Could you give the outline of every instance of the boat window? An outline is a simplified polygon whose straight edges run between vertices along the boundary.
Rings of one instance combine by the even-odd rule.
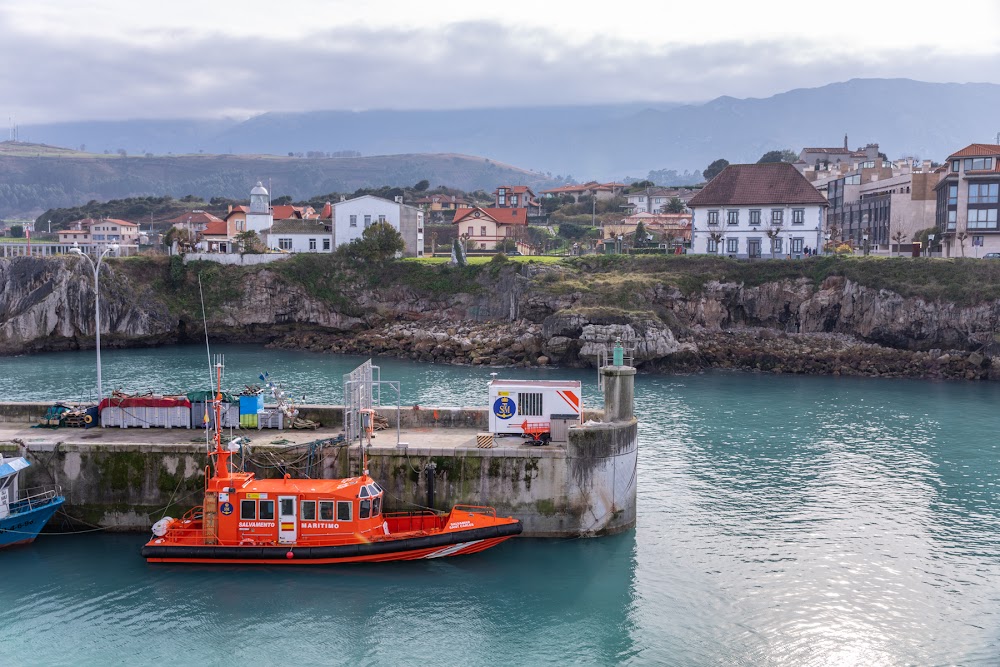
[[[301,520],[306,521],[316,521],[316,501],[304,501],[301,502]]]
[[[373,486],[375,490],[376,488],[377,493],[382,493],[383,489],[378,483],[374,483]]]
[[[367,486],[363,486],[360,491],[359,496],[360,497],[365,498],[363,497],[367,497],[371,494],[369,494]]]
[[[283,498],[279,500],[280,504],[280,512],[282,516],[289,516],[294,515],[294,498]]]
[[[340,521],[348,522],[352,521],[352,509],[353,503],[350,501],[338,501],[337,506],[337,520]]]
[[[360,501],[360,506],[359,519],[367,519],[370,517],[371,509],[371,501],[367,499]]]
[[[252,500],[242,500],[240,504],[240,520],[256,520],[256,501]]]
[[[261,500],[259,503],[259,518],[262,520],[274,520],[274,500]]]
[[[325,521],[332,521],[334,518],[334,501],[319,501],[319,512],[320,520]]]
[[[372,515],[373,517],[379,515],[381,510],[381,497],[375,497],[373,502]]]

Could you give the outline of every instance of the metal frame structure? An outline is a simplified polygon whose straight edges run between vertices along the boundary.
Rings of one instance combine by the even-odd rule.
[[[614,343],[608,343],[603,346],[598,354],[597,368],[598,372],[598,386],[602,391],[604,387],[604,377],[600,369],[613,365],[614,351],[615,346],[621,345],[623,352],[623,366],[634,366],[635,351],[639,340],[630,336],[619,336]]]
[[[343,376],[344,406],[344,436],[346,441],[363,443],[365,428],[363,416],[366,412],[382,406],[381,388],[384,384],[396,391],[396,445],[400,446],[401,400],[400,385],[398,381],[381,381],[380,367],[372,364],[371,358],[351,372]]]

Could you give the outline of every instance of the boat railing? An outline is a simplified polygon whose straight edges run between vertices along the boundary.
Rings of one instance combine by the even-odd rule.
[[[383,513],[383,517],[389,524],[393,532],[404,532],[433,529],[438,527],[444,515],[430,510],[418,510],[416,511],[388,512]]]
[[[497,516],[495,507],[484,506],[466,505],[454,505],[452,512],[458,511],[478,514],[482,514],[496,519]]]
[[[23,490],[16,501],[11,503],[10,506],[12,512],[23,512],[32,510],[52,503],[57,497],[61,495],[61,487],[56,485],[41,487],[34,487]]]

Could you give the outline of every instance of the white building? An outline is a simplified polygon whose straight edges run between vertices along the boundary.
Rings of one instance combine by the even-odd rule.
[[[822,248],[827,201],[791,163],[767,163],[728,166],[689,201],[688,206],[693,212],[691,252],[697,254],[717,254],[740,258],[800,256],[806,248],[817,249]]]
[[[365,195],[333,204],[334,236],[334,246],[337,247],[361,238],[365,229],[376,222],[387,222],[401,234],[406,245],[404,253],[407,256],[424,256],[424,212],[416,207],[403,204],[400,197],[396,202],[369,195]]]
[[[268,250],[293,253],[333,253],[333,233],[329,224],[319,220],[280,220],[275,222],[263,236]]]

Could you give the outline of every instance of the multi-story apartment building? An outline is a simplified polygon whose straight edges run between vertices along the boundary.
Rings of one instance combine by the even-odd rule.
[[[942,249],[944,256],[981,256],[987,252],[1000,252],[1000,230],[998,226],[998,211],[1000,207],[1000,144],[972,144],[950,155],[941,173],[941,179],[936,188],[936,226],[942,234]]]
[[[791,163],[766,163],[728,166],[689,201],[688,206],[692,212],[691,252],[698,254],[723,254],[738,258],[800,256],[806,248],[818,249],[821,245],[827,201]]]
[[[865,162],[835,178],[812,183],[822,192],[826,192],[830,205],[827,215],[827,230],[833,242],[846,242],[872,253],[907,252],[915,235],[919,232],[934,226],[935,202],[936,198],[934,188],[938,181],[938,174],[931,170],[929,162],[915,163],[904,161],[894,164],[880,160]]]
[[[696,191],[688,188],[673,188],[653,186],[626,195],[627,202],[626,207],[629,214],[648,213],[658,214],[665,212],[664,207],[675,197],[679,198],[686,205],[691,198],[695,196]]]
[[[401,196],[392,201],[370,195],[363,196],[338,202],[332,205],[333,214],[334,247],[362,238],[363,231],[376,222],[387,222],[400,233],[405,241],[405,256],[424,256],[424,211],[416,207],[404,204]]]

